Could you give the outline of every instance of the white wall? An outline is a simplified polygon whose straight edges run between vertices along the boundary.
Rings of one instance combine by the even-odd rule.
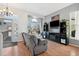
[[[78,4],[78,9],[77,13],[76,17],[77,15],[76,20],[76,40],[79,40],[79,6]]]
[[[18,31],[19,33],[28,31],[26,30],[27,26],[26,26],[28,18],[27,17],[27,13],[21,10],[12,8],[11,9],[14,13],[14,14],[18,16],[18,20],[17,18],[18,22],[17,20],[18,24],[17,22],[18,26]]]
[[[27,15],[28,15],[25,11],[14,8],[10,8],[10,10],[14,12],[14,14],[18,16],[17,20],[15,21],[17,21],[18,33],[18,41],[21,41],[22,39],[22,38],[21,35],[22,37],[21,33],[23,32],[27,32],[27,22],[28,18]],[[17,41],[16,39],[15,41]],[[13,39],[13,41],[14,41],[14,40]]]

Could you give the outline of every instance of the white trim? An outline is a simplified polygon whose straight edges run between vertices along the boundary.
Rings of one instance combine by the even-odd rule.
[[[0,34],[0,57],[2,55],[3,43],[3,36],[1,32]]]

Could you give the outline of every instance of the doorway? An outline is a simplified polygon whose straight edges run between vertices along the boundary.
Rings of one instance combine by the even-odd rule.
[[[5,48],[13,46],[17,44],[18,43],[12,42],[12,37],[11,39],[12,35],[12,20],[8,20],[4,19],[2,22],[2,28],[3,32],[2,30],[3,40],[3,48]]]

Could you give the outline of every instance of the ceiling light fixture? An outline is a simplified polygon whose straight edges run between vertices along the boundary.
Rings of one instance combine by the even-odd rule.
[[[0,15],[3,16],[13,16],[15,14],[13,12],[9,10],[8,4],[7,3],[7,7],[3,8],[5,9],[0,10]]]

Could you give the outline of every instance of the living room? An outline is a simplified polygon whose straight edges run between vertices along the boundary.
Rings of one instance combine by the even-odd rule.
[[[79,27],[78,25],[79,21],[78,22],[79,16],[78,18],[79,14],[79,3],[1,3],[0,6],[0,39],[1,37],[0,44],[0,53],[1,51],[0,55],[5,56],[78,56],[79,54],[79,41],[78,37],[79,29],[78,31]],[[11,37],[9,42],[10,42],[10,44],[8,43],[4,43],[5,41],[8,37]],[[6,39],[4,39],[5,37]],[[9,21],[6,21],[7,20]]]

